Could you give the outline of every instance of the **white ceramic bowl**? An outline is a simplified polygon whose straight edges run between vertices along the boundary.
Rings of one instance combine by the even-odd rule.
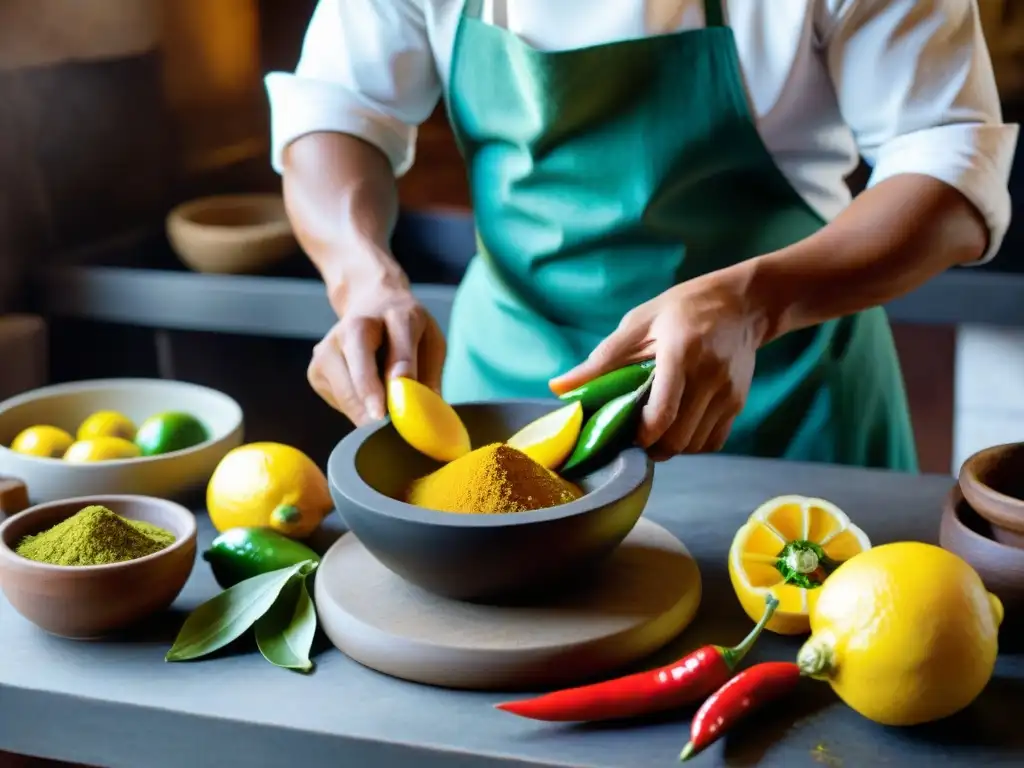
[[[175,499],[203,486],[226,453],[241,444],[243,437],[243,413],[238,403],[226,394],[192,383],[155,379],[110,379],[82,381],[45,387],[16,396],[0,403],[0,476],[16,477],[26,483],[33,504],[73,497],[114,494],[142,495]],[[74,436],[79,424],[92,413],[102,410],[115,410],[124,414],[138,425],[148,417],[164,411],[180,411],[192,414],[204,424],[210,436],[207,441],[194,447],[157,456],[79,464],[19,454],[6,448],[20,431],[30,426],[47,424],[62,428]]]
[[[166,220],[166,231],[171,247],[185,264],[196,271],[211,273],[238,274],[257,272],[298,251],[298,245],[288,219],[282,196],[269,194],[240,194],[204,197],[181,204],[169,213]]]

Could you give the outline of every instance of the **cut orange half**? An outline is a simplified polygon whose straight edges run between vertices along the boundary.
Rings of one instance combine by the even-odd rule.
[[[583,408],[581,402],[575,402],[551,412],[527,425],[506,441],[507,445],[522,452],[549,470],[554,470],[564,463],[574,449],[583,425]]]
[[[823,499],[792,495],[773,498],[760,506],[737,532],[730,548],[728,568],[734,590],[744,610],[752,620],[758,621],[763,614],[766,594],[771,592],[779,601],[779,606],[766,628],[779,634],[793,635],[809,633],[809,613],[817,599],[819,586],[839,564],[872,547],[868,538],[836,505]]]

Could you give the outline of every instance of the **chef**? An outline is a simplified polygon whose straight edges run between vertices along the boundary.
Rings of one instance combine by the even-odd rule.
[[[655,357],[657,373],[637,439],[657,458],[708,451],[914,470],[916,458],[905,390],[884,305],[953,266],[982,263],[997,251],[1011,218],[1007,182],[1018,128],[1003,124],[992,68],[974,0],[319,0],[296,72],[269,74],[274,166],[283,174],[286,204],[301,243],[321,273],[338,321],[314,350],[308,378],[319,395],[358,424],[383,417],[386,400],[375,354],[386,348],[385,377],[407,375],[440,389],[450,401],[549,396],[636,360]],[[479,246],[455,299],[447,340],[416,299],[388,247],[398,208],[395,181],[413,165],[417,127],[443,98],[468,170]],[[852,201],[844,180],[862,156],[872,168],[869,188]]]

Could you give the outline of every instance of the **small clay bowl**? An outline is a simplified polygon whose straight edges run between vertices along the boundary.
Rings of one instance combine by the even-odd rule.
[[[0,587],[9,602],[22,616],[51,634],[73,639],[96,639],[121,631],[168,608],[176,598],[190,575],[195,562],[197,530],[195,517],[189,510],[173,502],[146,496],[111,495],[74,498],[37,505],[7,519],[0,527]],[[157,553],[122,563],[94,566],[60,566],[37,562],[17,555],[14,550],[23,538],[49,529],[89,505],[101,505],[126,518],[154,524],[174,534],[177,541]]]
[[[1024,443],[1014,443],[991,447],[974,454],[965,461],[959,473],[959,483],[968,504],[991,524],[994,539],[1011,547],[1024,548]]]
[[[166,216],[166,232],[172,249],[187,266],[199,272],[227,274],[257,273],[299,250],[282,197],[274,194],[238,194],[206,197],[190,201],[176,207]]]
[[[571,503],[534,511],[503,514],[454,514],[420,508],[397,500],[413,480],[427,475],[441,466],[406,445],[389,420],[355,429],[338,444],[327,463],[332,497],[347,526],[382,564],[411,583],[440,596],[464,600],[485,600],[558,586],[611,554],[635,525],[647,503],[653,483],[653,465],[643,450],[630,447],[605,466],[577,481],[587,495]],[[503,441],[527,424],[563,405],[555,400],[519,400],[454,405],[466,426],[474,448]]]
[[[1001,640],[1020,642],[1024,637],[1024,556],[1024,550],[1000,543],[993,538],[992,526],[972,508],[965,498],[960,486],[956,484],[947,496],[944,504],[939,536],[940,545],[969,563],[981,577],[987,589],[1003,602],[1005,617],[1000,633]]]

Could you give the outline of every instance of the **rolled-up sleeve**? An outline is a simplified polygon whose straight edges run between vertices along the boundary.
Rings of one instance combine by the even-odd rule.
[[[405,173],[413,163],[417,128],[430,115],[439,100],[441,88],[424,20],[423,0],[319,0],[308,29],[295,73],[272,72],[265,79],[271,110],[272,165],[281,173],[283,152],[289,144],[304,135],[315,132],[337,132],[353,135],[375,145],[389,158],[397,177]]]
[[[989,248],[980,263],[991,259],[1000,247],[1012,217],[1008,180],[1019,128],[1003,124],[994,74],[983,33],[976,0],[822,0],[819,32],[842,115],[854,133],[863,157],[873,168],[871,185],[900,174],[913,173],[934,177],[958,189],[982,214],[990,229]]]

